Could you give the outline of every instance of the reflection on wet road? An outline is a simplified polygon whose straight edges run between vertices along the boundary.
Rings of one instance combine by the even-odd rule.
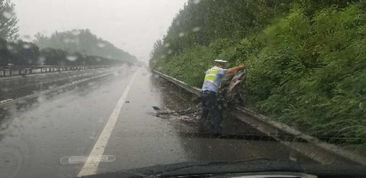
[[[198,133],[196,125],[182,123],[178,120],[164,120],[154,116],[152,106],[175,109],[187,108],[193,104],[190,97],[173,87],[159,80],[146,69],[130,68],[125,67],[112,70],[112,75],[82,83],[71,89],[57,92],[50,95],[43,95],[0,108],[1,125],[0,130],[0,177],[75,177],[80,171],[88,158],[92,160],[91,153],[110,118],[112,113],[133,75],[137,71],[136,77],[130,87],[121,110],[107,140],[106,145],[102,145],[103,154],[97,169],[98,173],[109,172],[154,165],[201,160],[245,160],[260,159],[291,160],[301,162],[313,162],[305,157],[289,149],[236,120],[229,118],[225,118],[224,124],[224,131],[233,136],[218,138]]]

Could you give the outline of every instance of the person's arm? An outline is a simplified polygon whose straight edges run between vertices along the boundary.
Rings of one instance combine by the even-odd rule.
[[[241,65],[236,67],[230,68],[225,70],[226,73],[231,73],[239,71],[245,69],[245,66],[243,65]]]

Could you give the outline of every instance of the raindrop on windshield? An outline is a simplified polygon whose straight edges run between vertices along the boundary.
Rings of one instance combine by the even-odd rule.
[[[197,32],[201,30],[201,28],[199,27],[195,27],[191,30],[194,32]]]
[[[23,35],[23,39],[27,40],[31,40],[31,36],[29,35]]]
[[[46,58],[42,56],[38,58],[38,63],[41,65],[43,65],[46,59]]]
[[[31,45],[29,44],[24,44],[23,47],[25,49],[27,49],[31,48]]]
[[[179,35],[179,37],[184,37],[185,35],[182,31]]]
[[[164,46],[167,48],[170,47],[170,43],[166,43]]]
[[[106,44],[101,42],[99,43],[98,44],[99,49],[100,48],[104,48],[106,45]]]
[[[14,47],[10,45],[7,45],[7,49],[11,51],[14,50]]]
[[[6,18],[9,19],[12,17],[12,13],[5,11],[1,14]]]
[[[56,85],[51,85],[47,88],[49,89],[53,89],[56,88]]]
[[[77,60],[78,57],[73,55],[69,55],[65,58],[70,61],[74,61]]]
[[[38,103],[42,103],[46,101],[46,98],[42,95],[40,95],[37,99]]]
[[[168,52],[168,54],[172,54],[174,52],[170,49]]]
[[[89,86],[92,86],[96,84],[94,82],[90,82],[86,84]]]
[[[180,25],[180,21],[177,20],[175,23],[177,27],[178,26]]]
[[[68,38],[64,38],[66,39],[63,39],[63,43],[70,43],[74,40]]]
[[[4,92],[8,92],[10,90],[7,88],[1,88],[0,90]]]
[[[364,106],[362,102],[360,102],[359,105],[360,110],[363,110]]]
[[[193,3],[196,4],[200,3],[201,0],[193,0]]]
[[[80,33],[81,32],[77,30],[73,30],[75,31],[72,31],[72,33],[74,36],[78,36]]]

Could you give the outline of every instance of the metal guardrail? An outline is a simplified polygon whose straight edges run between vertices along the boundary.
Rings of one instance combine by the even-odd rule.
[[[197,96],[201,95],[200,94],[200,89],[195,87],[190,86],[186,83],[176,79],[167,75],[157,71],[152,71],[157,74],[161,77],[173,83],[187,91],[196,95]]]
[[[88,81],[97,79],[105,77],[109,75],[111,75],[114,73],[104,73],[102,74],[86,78],[76,81],[62,85],[57,87],[51,88],[47,90],[35,92],[31,94],[17,98],[13,99],[8,99],[1,101],[0,102],[0,107],[2,107],[7,106],[20,101],[38,97],[41,93],[43,94],[47,94],[53,92],[59,91],[63,89],[65,89],[69,87],[75,86],[77,85]]]
[[[81,65],[70,66],[50,65],[44,65],[40,66],[0,66],[0,78],[2,77],[21,76],[33,74],[42,73],[60,72],[65,71],[69,71],[84,70],[89,69],[104,68],[109,66],[107,65],[85,65],[87,66]]]
[[[265,116],[258,114],[254,112],[248,108],[242,107],[236,107],[231,114],[238,119],[255,128],[265,134],[271,137],[290,148],[291,148],[301,153],[314,160],[327,165],[333,164],[337,164],[341,165],[346,163],[353,164],[357,164],[361,165],[366,166],[366,158],[362,156],[341,148],[335,145],[324,142],[312,136],[303,133],[287,125],[273,120]],[[162,73],[158,71],[154,70],[153,72],[163,78],[172,83],[197,96],[201,95],[200,94],[200,89],[189,85],[179,80]],[[283,139],[282,135],[289,135],[293,137],[293,141],[285,140]]]

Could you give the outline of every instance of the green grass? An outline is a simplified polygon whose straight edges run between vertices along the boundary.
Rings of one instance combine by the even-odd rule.
[[[212,61],[219,56],[228,60],[232,66],[244,62],[248,68],[247,78],[243,85],[241,90],[246,98],[246,105],[274,119],[291,125],[307,133],[333,143],[366,144],[366,12],[353,4],[345,8],[328,7],[321,10],[310,16],[306,14],[302,8],[293,8],[288,15],[277,19],[263,30],[253,34],[243,39],[219,39],[207,46],[196,46],[185,50],[177,55],[170,55],[153,59],[153,68],[184,81],[194,86],[200,87],[206,70],[212,66]]]

